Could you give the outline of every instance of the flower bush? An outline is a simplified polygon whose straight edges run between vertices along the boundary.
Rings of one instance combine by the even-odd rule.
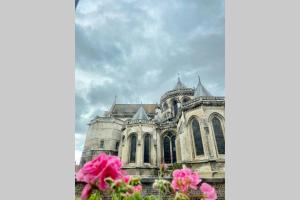
[[[112,156],[102,153],[93,160],[88,162],[77,172],[76,177],[77,181],[80,181],[86,183],[81,193],[81,200],[102,200],[102,193],[107,192],[111,194],[112,200],[161,200],[168,196],[170,200],[190,200],[189,193],[190,190],[200,190],[201,192],[200,198],[203,200],[216,200],[217,196],[215,188],[206,183],[202,183],[199,174],[188,168],[178,169],[174,170],[172,174],[173,179],[171,183],[164,179],[168,168],[165,164],[161,164],[158,179],[153,184],[153,188],[158,191],[159,195],[153,195],[142,197],[141,193],[142,189],[140,178],[127,175],[126,172],[122,171],[122,163],[118,156]]]

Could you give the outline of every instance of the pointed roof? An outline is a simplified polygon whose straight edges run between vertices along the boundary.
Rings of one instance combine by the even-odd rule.
[[[175,85],[174,90],[186,89],[187,88],[181,81],[179,76],[178,79],[176,86]]]
[[[147,116],[145,109],[144,111],[144,109],[142,105],[140,107],[133,117],[132,120],[149,120],[148,114]]]
[[[200,76],[198,76],[198,84],[196,88],[194,93],[194,97],[205,96],[212,96],[208,90],[202,85],[200,78]]]

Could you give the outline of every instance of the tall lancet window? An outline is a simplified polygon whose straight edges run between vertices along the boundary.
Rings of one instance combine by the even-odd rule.
[[[196,153],[197,156],[202,155],[204,155],[204,151],[202,139],[201,134],[200,128],[198,120],[194,118],[192,121],[192,129],[194,141]]]
[[[150,152],[151,140],[151,136],[148,134],[147,134],[144,139],[144,163],[150,163],[150,157],[151,153]]]
[[[171,138],[172,148],[172,163],[176,163],[176,147],[175,142],[176,144],[176,138],[174,134]]]
[[[129,158],[130,163],[135,163],[136,161],[136,151],[137,139],[135,134],[132,134],[130,138],[130,160]]]
[[[173,102],[173,106],[174,116],[177,116],[178,111],[178,107],[177,102],[175,99]]]
[[[170,132],[164,136],[163,139],[163,149],[164,163],[175,163],[176,161],[176,147],[175,142],[176,136],[171,133]]]
[[[170,149],[171,147],[170,142],[170,138],[168,137],[164,137],[163,143],[164,145],[164,162],[167,163],[171,163],[171,153]]]
[[[220,120],[216,117],[215,116],[212,120],[212,123],[215,137],[217,145],[218,153],[221,154],[225,154],[225,141],[223,131]]]

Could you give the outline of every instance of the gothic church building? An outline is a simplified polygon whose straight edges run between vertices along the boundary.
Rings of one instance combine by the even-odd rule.
[[[139,175],[143,177],[152,177],[156,175],[160,164],[163,163],[170,165],[174,163],[179,163],[184,166],[192,168],[200,173],[202,178],[213,179],[225,179],[225,129],[224,122],[225,101],[224,97],[214,96],[204,87],[199,78],[197,87],[195,89],[186,87],[179,78],[174,88],[161,96],[159,104],[118,104],[114,102],[109,110],[101,117],[98,116],[90,121],[89,126],[81,159],[81,166],[88,161],[92,159],[101,152],[119,156],[123,163],[123,167],[130,175]]]

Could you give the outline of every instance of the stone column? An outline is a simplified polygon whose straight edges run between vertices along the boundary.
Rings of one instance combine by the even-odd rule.
[[[150,150],[151,148],[151,155],[150,159],[151,165],[152,165],[156,166],[157,164],[157,147],[156,143],[157,145],[156,132],[154,131],[150,134],[152,135],[151,139],[152,138],[150,143],[151,145]]]
[[[136,155],[136,164],[137,166],[141,166],[142,164],[142,149],[143,151],[142,146],[142,127],[143,126],[139,125],[139,130],[137,132],[137,140]]]
[[[162,156],[161,153],[161,132],[157,130],[156,131],[156,151],[157,159],[156,157],[157,162],[157,166],[159,166],[161,163]]]
[[[211,151],[209,146],[210,146],[208,137],[205,127],[207,127],[206,122],[205,124],[204,120],[202,120],[199,122],[201,134],[204,150],[205,158],[209,159],[211,155]]]

